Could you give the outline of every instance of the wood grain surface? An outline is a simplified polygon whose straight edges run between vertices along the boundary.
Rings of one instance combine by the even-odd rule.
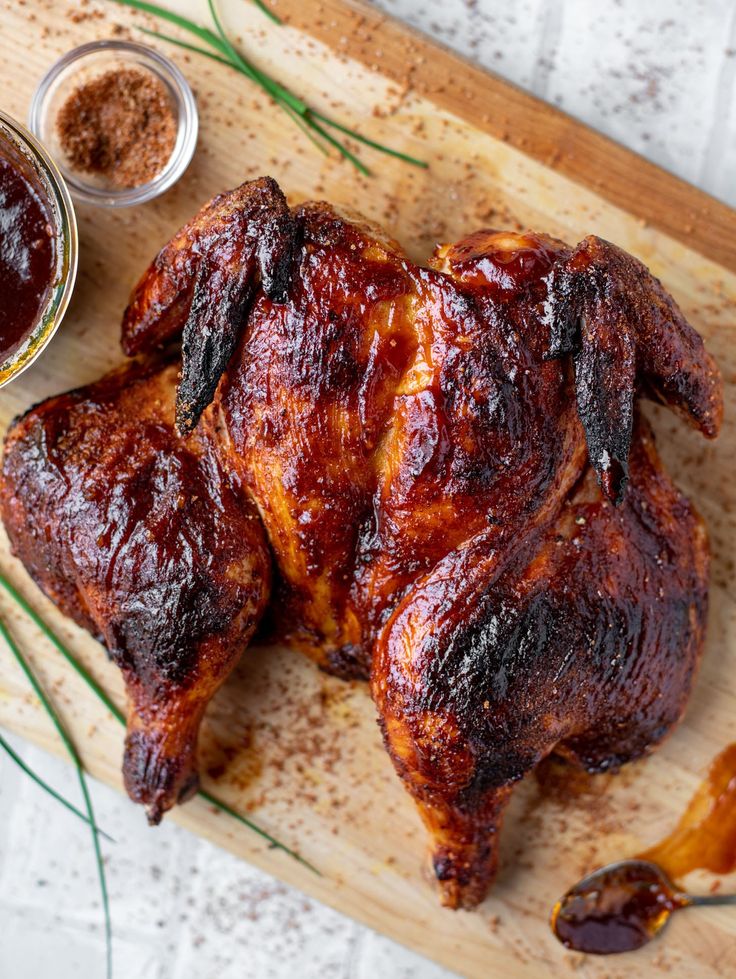
[[[207,715],[200,747],[205,786],[307,856],[323,873],[316,876],[198,800],[170,817],[305,891],[467,976],[554,977],[696,976],[708,979],[736,973],[736,916],[726,908],[678,914],[665,938],[636,954],[606,960],[566,953],[551,935],[546,921],[555,898],[584,871],[652,843],[671,828],[717,751],[736,737],[736,654],[733,586],[736,507],[734,397],[736,374],[736,217],[732,211],[566,117],[356,3],[281,1],[273,5],[290,20],[283,28],[268,23],[251,3],[222,3],[225,20],[250,54],[319,108],[431,163],[425,172],[365,150],[361,155],[374,172],[368,180],[338,160],[326,159],[246,80],[207,60],[162,46],[186,72],[200,101],[201,137],[195,160],[180,184],[160,200],[126,212],[78,207],[81,250],[78,285],[65,322],[37,365],[0,393],[0,426],[45,396],[94,379],[123,359],[118,346],[119,320],[129,289],[155,250],[210,194],[265,172],[277,178],[293,201],[321,196],[356,208],[380,222],[420,260],[437,242],[482,226],[537,228],[575,242],[591,231],[622,245],[644,260],[672,291],[719,361],[730,390],[724,431],[717,444],[706,444],[665,412],[651,408],[663,455],[681,487],[697,501],[712,534],[714,558],[709,639],[705,660],[685,722],[658,753],[615,776],[598,777],[581,796],[554,797],[530,780],[517,791],[503,834],[501,878],[478,912],[455,913],[439,908],[425,865],[423,830],[383,751],[367,690],[322,675],[294,653],[274,648],[249,650]],[[141,36],[133,26],[154,22],[113,5],[42,1],[0,11],[0,89],[3,108],[24,120],[35,84],[57,55],[94,37]],[[0,595],[0,606],[60,706],[93,775],[118,786],[123,732],[47,643]],[[120,703],[123,685],[100,646],[57,614],[9,554],[3,537],[0,565]],[[6,650],[0,650],[0,723],[56,752],[58,741]],[[204,5],[182,0],[168,5],[202,19]],[[713,878],[694,874],[688,885],[706,891]],[[736,889],[736,878],[722,880],[723,889]]]

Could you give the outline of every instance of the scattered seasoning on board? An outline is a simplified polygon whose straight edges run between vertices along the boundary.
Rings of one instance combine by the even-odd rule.
[[[177,120],[166,85],[152,73],[134,68],[116,68],[79,85],[64,102],[57,117],[56,126],[62,149],[71,168],[105,177],[111,185],[120,188],[133,188],[149,182],[165,167],[174,149],[177,133]]]

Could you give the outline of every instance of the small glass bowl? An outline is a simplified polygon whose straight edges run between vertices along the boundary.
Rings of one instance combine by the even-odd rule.
[[[182,175],[191,161],[197,141],[198,116],[195,98],[187,81],[177,66],[167,58],[147,46],[129,41],[107,40],[88,43],[70,51],[55,63],[40,82],[32,101],[29,116],[30,128],[52,153],[75,199],[83,202],[114,207],[132,206],[155,198],[170,188]],[[103,73],[121,66],[142,68],[156,75],[166,86],[178,119],[176,144],[168,162],[153,180],[133,188],[115,188],[99,176],[80,172],[67,166],[56,128],[57,115],[68,96],[81,84]]]
[[[47,345],[58,328],[69,303],[77,272],[78,248],[77,225],[71,197],[61,174],[45,149],[26,128],[0,110],[0,149],[23,174],[48,207],[54,226],[55,261],[56,266],[44,306],[40,309],[35,325],[22,345],[0,365],[0,387],[4,386],[29,367]],[[0,297],[0,317],[2,314],[2,297]]]

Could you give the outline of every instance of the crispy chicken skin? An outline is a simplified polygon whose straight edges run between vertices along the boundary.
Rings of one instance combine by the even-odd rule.
[[[552,520],[521,536],[513,548],[497,549],[485,534],[445,557],[400,603],[377,642],[371,683],[386,741],[397,769],[415,800],[433,839],[433,864],[445,905],[472,908],[482,899],[498,865],[497,835],[512,785],[552,751],[592,772],[606,771],[647,752],[677,723],[685,706],[702,647],[707,601],[708,548],[703,523],[663,472],[647,424],[638,419],[630,459],[631,479],[624,503],[616,509],[604,496],[589,466]]]
[[[182,334],[182,378],[176,400],[180,447],[205,439],[214,465],[257,506],[278,571],[268,617],[273,636],[300,648],[330,672],[369,677],[387,748],[431,835],[433,865],[445,905],[470,908],[481,901],[497,869],[499,827],[513,785],[551,752],[594,771],[617,766],[654,746],[680,718],[702,650],[707,598],[708,548],[702,521],[665,475],[635,400],[645,394],[666,402],[708,437],[717,435],[722,411],[719,372],[675,304],[639,261],[593,236],[574,248],[544,235],[482,231],[437,250],[427,268],[416,266],[378,228],[323,203],[289,209],[275,183],[264,178],[215,199],[163,249],[135,289],[123,323],[123,348],[130,353],[152,352]],[[5,466],[36,487],[34,504],[46,513],[45,450],[18,459],[12,434]],[[16,550],[35,575],[41,544],[18,524]],[[67,589],[68,570],[60,569],[55,590]]]
[[[162,813],[197,790],[195,755],[197,731],[208,701],[232,669],[255,628],[269,594],[270,558],[262,526],[246,493],[215,459],[211,437],[204,424],[186,443],[174,431],[174,408],[178,363],[126,367],[85,388],[47,400],[14,423],[7,438],[3,471],[2,514],[14,551],[46,594],[68,615],[103,642],[124,674],[129,701],[128,724],[123,771],[129,796],[146,806],[150,822],[159,822]]]

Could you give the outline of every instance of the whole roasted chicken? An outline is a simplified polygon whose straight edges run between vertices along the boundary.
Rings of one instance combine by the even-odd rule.
[[[79,391],[44,402],[15,423],[7,437],[2,486],[2,514],[15,551],[47,594],[104,642],[124,672],[132,700],[124,771],[130,794],[147,805],[154,821],[194,785],[194,737],[205,705],[249,639],[267,603],[263,628],[341,676],[369,677],[387,748],[430,833],[434,869],[445,905],[470,908],[481,901],[496,872],[500,823],[514,783],[553,753],[591,771],[609,770],[650,750],[677,723],[684,709],[703,646],[708,586],[708,545],[703,522],[663,471],[649,427],[636,408],[639,395],[664,401],[709,438],[717,435],[722,411],[719,372],[672,299],[637,259],[593,236],[573,248],[544,235],[482,231],[436,251],[427,267],[418,267],[381,231],[322,202],[290,209],[275,182],[263,178],[214,199],[163,248],[134,291],[123,321],[123,350],[148,358]],[[176,387],[176,365],[155,353],[181,336],[181,376]]]

